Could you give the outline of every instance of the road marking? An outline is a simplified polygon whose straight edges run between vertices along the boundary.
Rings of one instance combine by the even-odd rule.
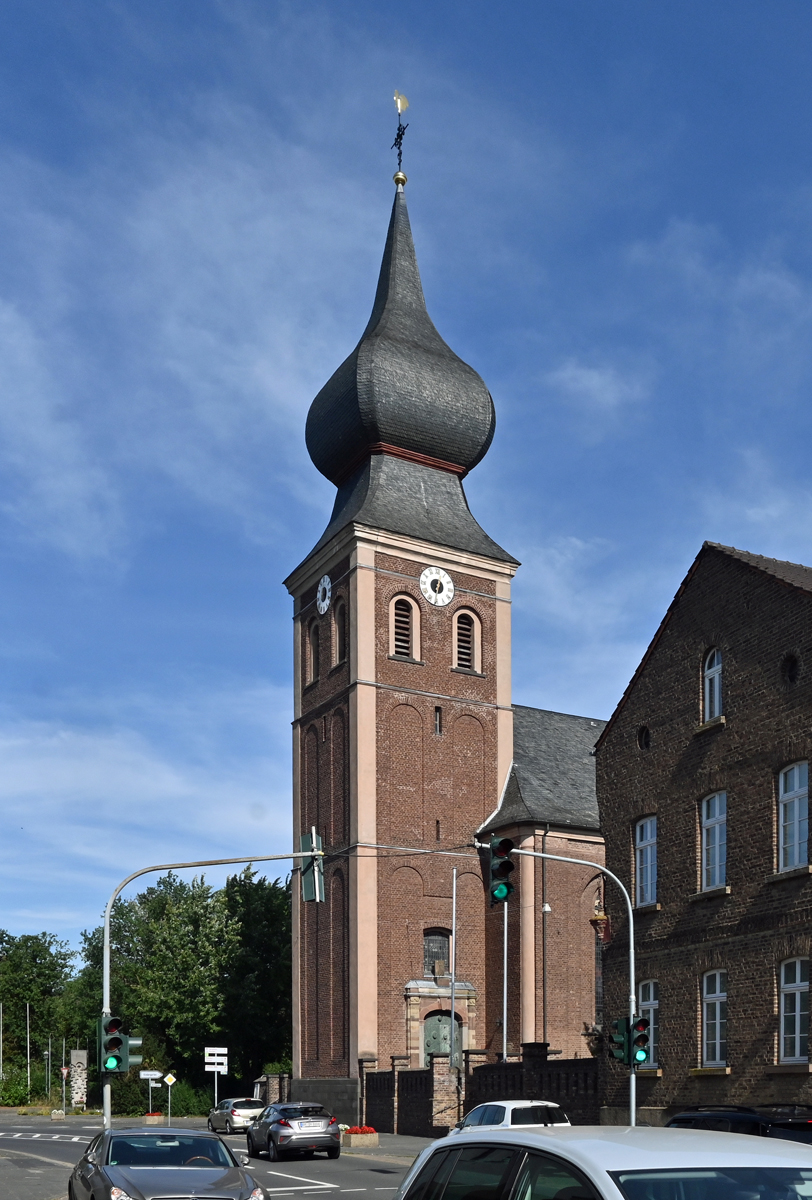
[[[304,1184],[316,1185],[319,1189],[330,1188],[339,1189],[339,1185],[316,1180],[268,1168],[268,1172],[273,1175],[278,1175],[285,1178],[292,1178]],[[298,1187],[284,1190],[303,1190]]]
[[[19,1133],[11,1134],[4,1131],[0,1131],[0,1138],[7,1138],[29,1140],[40,1139],[43,1135],[39,1134],[25,1133]],[[55,1135],[46,1135],[49,1140],[65,1141],[70,1142],[82,1142],[86,1143],[91,1140],[86,1137],[54,1134]]]
[[[397,1191],[399,1189],[396,1187],[377,1187],[373,1190],[393,1190]]]
[[[364,1192],[369,1189],[363,1188],[357,1189],[341,1189],[342,1193],[360,1192]]]

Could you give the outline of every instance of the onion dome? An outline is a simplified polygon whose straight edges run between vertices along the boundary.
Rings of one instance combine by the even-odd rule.
[[[369,456],[385,454],[446,471],[461,478],[483,458],[493,440],[495,415],[492,399],[482,378],[456,355],[442,339],[427,312],[411,232],[403,186],[406,176],[396,175],[397,187],[372,315],[357,346],[317,395],[307,416],[306,446],[317,469],[339,487]]]

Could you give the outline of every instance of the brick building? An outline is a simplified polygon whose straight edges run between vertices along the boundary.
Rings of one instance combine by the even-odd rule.
[[[426,310],[405,204],[404,178],[400,174],[372,314],[359,344],[314,400],[307,421],[307,446],[315,465],[339,490],[324,536],[285,582],[295,602],[294,834],[316,828],[327,851],[324,904],[303,903],[294,888],[294,1092],[305,1096],[309,1081],[335,1110],[351,1116],[358,1097],[359,1063],[389,1067],[392,1055],[410,1067],[421,1068],[429,1054],[448,1050],[451,1025],[449,979],[452,866],[458,868],[457,1046],[496,1053],[501,1047],[503,909],[488,907],[480,858],[470,846],[478,829],[513,834],[526,846],[568,847],[576,858],[601,855],[591,749],[603,723],[512,706],[510,588],[518,562],[483,531],[468,508],[461,480],[486,454],[496,426],[492,399],[481,378],[443,343]],[[509,1051],[547,1036],[564,1054],[587,1054],[581,1028],[595,1019],[596,997],[594,914],[598,885],[592,868],[543,869],[523,858],[509,908],[510,988],[508,1024]],[[447,852],[443,857],[402,853],[397,846]]]
[[[645,1117],[658,1122],[677,1107],[692,1103],[812,1103],[808,1046],[808,967],[812,929],[812,883],[807,846],[807,766],[812,747],[812,569],[705,542],[597,745],[597,789],[608,866],[630,887],[635,905],[638,1007],[652,1019],[654,1053],[650,1069],[640,1072],[638,1099]],[[607,889],[615,936],[605,955],[605,1005],[608,1018],[627,1012],[628,931],[620,899]],[[606,1119],[622,1119],[627,1103],[627,1082],[620,1066],[605,1064]]]

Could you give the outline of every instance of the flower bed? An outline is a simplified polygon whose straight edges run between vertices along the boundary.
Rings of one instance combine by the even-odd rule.
[[[366,1126],[351,1126],[342,1133],[342,1145],[348,1148],[357,1147],[375,1147],[379,1145],[379,1139],[378,1134],[372,1127]]]

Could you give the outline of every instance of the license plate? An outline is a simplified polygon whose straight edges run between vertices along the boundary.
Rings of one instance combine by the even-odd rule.
[[[317,1130],[321,1128],[321,1123],[315,1120],[311,1121],[305,1121],[300,1121],[300,1129],[305,1130]]]

